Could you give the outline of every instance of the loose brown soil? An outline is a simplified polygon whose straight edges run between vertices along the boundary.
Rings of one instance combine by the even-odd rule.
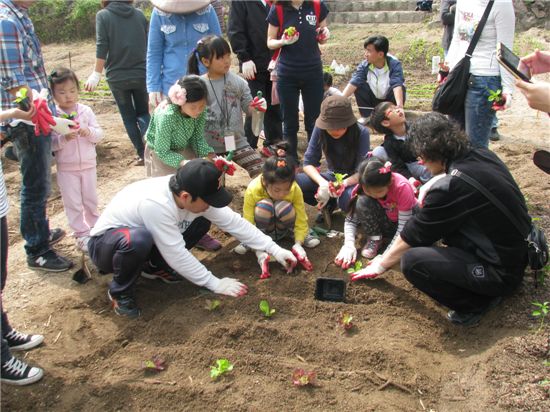
[[[347,279],[347,275],[331,264],[342,239],[326,239],[309,254],[315,268],[313,273],[300,272],[288,277],[273,263],[273,278],[263,281],[258,280],[259,269],[252,254],[240,258],[230,252],[236,241],[222,233],[214,232],[225,243],[222,252],[197,254],[216,275],[237,277],[249,286],[249,295],[236,299],[221,297],[221,309],[209,313],[204,307],[211,294],[186,282],[173,286],[143,279],[138,282],[137,297],[144,316],[132,322],[116,316],[109,308],[105,289],[110,277],[93,272],[93,280],[82,286],[71,281],[72,272],[51,274],[28,270],[18,227],[19,174],[16,164],[3,159],[11,206],[9,217],[10,238],[9,277],[3,300],[12,324],[20,330],[45,334],[45,344],[25,355],[25,360],[43,367],[47,373],[41,382],[26,388],[2,386],[2,409],[7,411],[38,410],[79,411],[236,410],[435,411],[550,410],[550,367],[542,363],[550,359],[549,327],[536,332],[539,323],[531,317],[532,301],[549,301],[549,281],[535,289],[532,275],[528,275],[519,290],[473,328],[455,327],[445,319],[446,310],[413,288],[396,268],[377,280],[348,284],[346,304],[321,302],[313,299],[316,278],[326,276]],[[530,159],[535,147],[549,147],[548,116],[530,111],[520,95],[509,112],[501,116],[502,141],[490,146],[507,164],[529,200],[531,212],[549,232],[550,177],[534,167]],[[93,106],[106,135],[98,147],[98,177],[101,208],[124,185],[144,177],[144,169],[132,166],[133,151],[112,101],[86,101]],[[84,79],[94,58],[93,42],[65,45],[53,45],[45,48],[46,65],[66,64],[69,49],[73,66]],[[54,183],[49,208],[50,226],[68,229],[58,189]],[[299,389],[290,383],[294,368],[316,371],[319,386]],[[241,171],[227,183],[236,196],[232,206],[239,211],[248,178]],[[226,358],[235,364],[233,372],[213,382],[208,373],[217,358]],[[167,363],[167,370],[150,376],[141,369],[142,361],[159,354]],[[69,236],[55,248],[78,263],[80,257]],[[353,314],[355,328],[344,334],[337,321],[344,311]],[[263,319],[258,308],[260,299],[267,299],[277,312],[271,319]],[[334,51],[328,50],[324,58],[330,62]],[[233,271],[235,261],[240,261],[241,269]],[[373,136],[373,143],[380,142],[380,136]]]

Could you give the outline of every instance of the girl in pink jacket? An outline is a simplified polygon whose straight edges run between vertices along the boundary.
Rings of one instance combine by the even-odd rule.
[[[77,122],[77,127],[70,133],[63,135],[52,132],[52,149],[55,156],[57,167],[57,180],[60,190],[66,215],[70,226],[73,230],[79,248],[86,252],[90,229],[94,226],[99,216],[96,186],[97,181],[96,166],[96,144],[102,137],[102,131],[91,108],[78,102],[79,84],[76,74],[72,70],[65,68],[58,68],[52,72],[49,78],[50,85],[56,105],[58,116],[68,118]]]

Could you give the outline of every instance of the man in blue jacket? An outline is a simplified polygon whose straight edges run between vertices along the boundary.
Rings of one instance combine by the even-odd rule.
[[[403,108],[405,100],[405,91],[404,78],[402,66],[400,61],[394,57],[388,54],[389,46],[389,42],[387,38],[383,36],[371,36],[364,42],[365,56],[366,59],[359,65],[348,84],[344,90],[343,95],[348,97],[354,94],[361,114],[365,118],[369,116],[376,105],[384,101],[391,101],[399,108]]]

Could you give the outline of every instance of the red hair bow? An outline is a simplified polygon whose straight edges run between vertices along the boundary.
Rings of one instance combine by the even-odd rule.
[[[384,165],[383,167],[379,168],[379,172],[380,174],[384,174],[391,173],[391,166],[392,166],[391,162],[387,161]]]

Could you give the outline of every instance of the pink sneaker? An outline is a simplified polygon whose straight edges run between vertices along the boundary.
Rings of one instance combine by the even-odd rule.
[[[215,251],[220,250],[222,246],[220,242],[209,235],[205,234],[199,241],[195,246],[200,249],[202,250],[211,251]]]
[[[382,239],[377,239],[370,237],[369,237],[361,252],[362,256],[368,259],[372,259],[377,256],[380,245],[381,245]]]

